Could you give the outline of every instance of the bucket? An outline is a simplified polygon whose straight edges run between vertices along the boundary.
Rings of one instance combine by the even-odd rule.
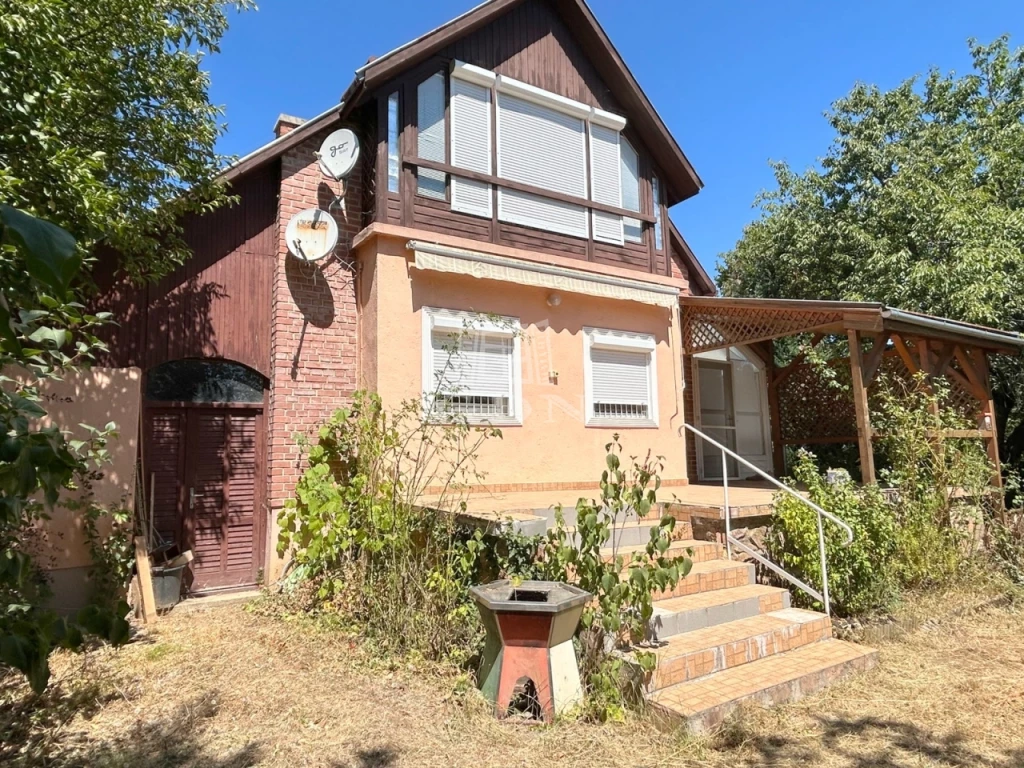
[[[156,566],[151,569],[154,597],[157,610],[164,610],[174,607],[181,599],[182,574],[187,564],[176,566]]]

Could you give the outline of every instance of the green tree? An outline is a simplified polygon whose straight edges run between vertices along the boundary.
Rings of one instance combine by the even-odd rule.
[[[0,200],[64,227],[86,251],[102,240],[124,256],[124,266],[133,275],[160,275],[185,258],[187,252],[179,236],[181,214],[218,205],[227,198],[216,177],[224,161],[214,149],[222,130],[220,109],[208,102],[209,76],[200,67],[205,55],[216,51],[227,26],[226,7],[249,8],[252,0],[107,0],[83,3],[70,0],[0,0]]]
[[[229,200],[216,178],[225,161],[215,151],[221,111],[209,103],[207,74],[200,69],[204,56],[215,51],[227,25],[227,9],[251,7],[251,0],[105,0],[85,3],[68,0],[0,0],[0,241],[0,663],[23,671],[35,692],[44,689],[49,677],[48,657],[55,646],[78,647],[87,632],[118,642],[127,636],[124,604],[112,611],[93,605],[70,621],[42,608],[45,584],[26,544],[26,533],[104,460],[104,440],[114,424],[93,432],[90,441],[70,441],[55,427],[39,426],[45,415],[36,383],[88,362],[104,348],[94,331],[110,318],[88,314],[81,300],[91,255],[99,244],[119,253],[123,269],[134,278],[161,277],[189,255],[180,233],[183,214],[208,210]],[[9,376],[15,366],[28,374],[15,380]]]
[[[932,70],[923,78],[913,77],[890,91],[859,84],[826,114],[836,136],[818,166],[799,174],[784,163],[773,163],[777,187],[760,195],[755,203],[761,217],[747,226],[735,248],[721,255],[720,285],[726,295],[874,301],[965,321],[1024,331],[1024,142],[1024,49],[1011,50],[1005,35],[986,46],[969,41],[974,71],[961,77]],[[1024,374],[1017,360],[1000,360],[996,370],[996,395],[1003,454],[1012,464],[1024,461]]]

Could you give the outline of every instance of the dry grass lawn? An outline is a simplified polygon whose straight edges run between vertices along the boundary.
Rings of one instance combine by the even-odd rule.
[[[84,657],[61,654],[54,663],[57,683],[42,704],[26,698],[24,687],[10,679],[0,686],[0,764],[44,766],[332,766],[352,768],[399,766],[469,766],[476,768],[530,766],[765,766],[1005,768],[1024,766],[1024,610],[1012,604],[959,613],[952,609],[978,603],[978,595],[957,593],[918,600],[901,616],[905,630],[874,638],[881,651],[880,667],[799,703],[771,711],[746,710],[715,737],[700,739],[659,731],[643,721],[601,726],[571,721],[544,728],[493,720],[474,692],[452,678],[418,668],[383,669],[372,664],[344,636],[308,625],[253,615],[236,605],[168,615],[152,633],[117,651],[102,649]]]

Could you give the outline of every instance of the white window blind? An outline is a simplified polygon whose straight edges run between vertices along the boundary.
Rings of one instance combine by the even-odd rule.
[[[491,88],[456,77],[451,78],[451,101],[450,105],[452,165],[487,174],[491,174]],[[452,176],[451,182],[451,208],[456,211],[490,218],[492,214],[492,186],[482,182]]]
[[[399,173],[400,169],[399,148],[399,94],[396,92],[389,95],[387,105],[387,140],[388,162],[388,192],[395,193],[399,192]]]
[[[656,394],[655,340],[651,335],[586,329],[586,341],[585,360],[587,423],[595,426],[616,425],[656,426],[658,420]]]
[[[593,413],[595,418],[635,419],[650,420],[650,389],[649,372],[650,352],[592,348],[591,353],[592,359]]]
[[[640,211],[639,178],[639,162],[638,153],[624,138],[620,138],[622,204],[623,208],[634,211]],[[625,241],[638,243],[642,241],[642,222],[638,219],[626,218],[623,220],[624,236]]]
[[[447,162],[445,147],[446,136],[445,115],[445,75],[439,72],[419,84],[417,92],[418,157],[439,162]],[[434,170],[419,168],[418,173],[417,193],[438,199],[446,199],[446,174]]]
[[[597,202],[621,207],[621,171],[619,131],[591,122],[590,129],[591,171],[591,199]],[[595,240],[617,244],[623,244],[623,217],[599,211],[593,211],[593,236]]]
[[[663,230],[661,212],[661,202],[660,183],[656,176],[652,178],[652,188],[654,207],[655,221],[654,225],[655,247],[658,251],[663,248]]]
[[[507,179],[586,199],[587,171],[585,120],[506,93],[498,95],[498,175]],[[588,237],[587,208],[513,190],[499,189],[499,218],[504,221],[580,237]]]
[[[521,423],[521,365],[519,359],[518,318],[488,319],[474,313],[428,308],[423,309],[423,360],[422,377],[424,393],[424,408],[431,415],[439,418],[464,417],[474,422]]]

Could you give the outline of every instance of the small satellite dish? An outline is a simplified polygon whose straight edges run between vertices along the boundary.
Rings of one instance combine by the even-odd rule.
[[[338,240],[338,229],[334,218],[323,210],[314,208],[303,211],[292,217],[287,226],[285,236],[289,251],[300,260],[312,262],[316,261],[333,252]]]
[[[353,170],[358,160],[360,148],[358,140],[354,132],[346,127],[335,131],[328,135],[322,144],[320,150],[317,154],[322,171],[335,180],[345,179]]]

